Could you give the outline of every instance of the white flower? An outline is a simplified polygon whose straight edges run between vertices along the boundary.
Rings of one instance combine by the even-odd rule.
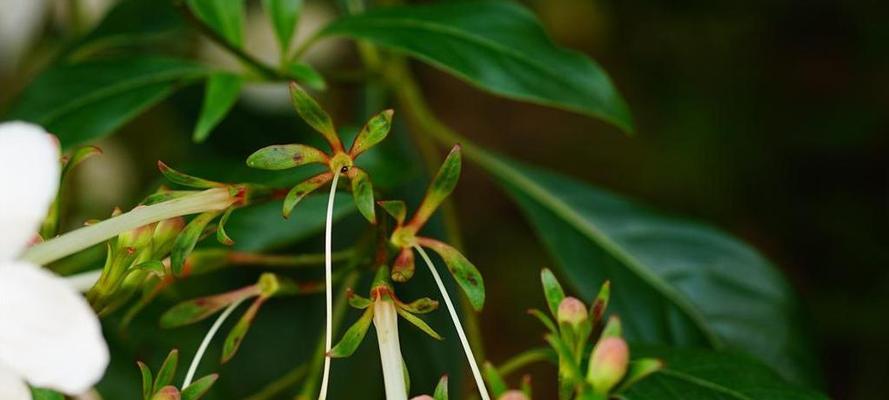
[[[32,239],[56,194],[59,180],[59,153],[57,140],[38,126],[22,122],[0,123],[0,400],[30,400],[32,395],[25,384],[52,389],[74,396],[87,391],[102,377],[109,360],[108,348],[102,335],[100,323],[85,299],[61,278],[38,266],[15,259]]]

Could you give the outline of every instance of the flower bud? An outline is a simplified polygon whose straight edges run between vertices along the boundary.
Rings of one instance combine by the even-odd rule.
[[[587,380],[592,386],[596,393],[605,394],[618,383],[626,373],[629,361],[629,349],[624,339],[617,337],[603,337],[596,345],[593,350],[590,358],[587,376]]]
[[[523,392],[516,390],[511,390],[502,394],[497,400],[529,400],[528,396],[526,396]]]
[[[185,227],[185,219],[182,217],[175,217],[158,222],[153,233],[153,255],[156,257],[160,257],[169,253],[176,238]]]
[[[158,391],[150,400],[180,400],[181,396],[179,391],[176,387],[172,386],[165,386]]]
[[[434,400],[434,398],[428,395],[422,395],[414,397],[410,400]]]
[[[559,305],[557,313],[557,318],[559,323],[567,323],[576,328],[588,319],[588,312],[586,306],[579,299],[572,297],[565,297]]]

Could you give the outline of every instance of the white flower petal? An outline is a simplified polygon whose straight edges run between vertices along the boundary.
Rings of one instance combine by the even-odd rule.
[[[100,323],[85,299],[66,284],[64,280],[41,268],[24,262],[8,262],[0,265],[0,327],[0,362],[35,386],[49,388],[73,395],[85,392],[101,378],[109,361],[108,349],[102,335]]]
[[[33,237],[57,193],[60,173],[59,148],[56,138],[47,133],[40,126],[24,122],[9,122],[0,124],[0,260],[10,260],[19,254]]]
[[[30,390],[26,384],[19,376],[3,366],[4,365],[0,365],[0,399],[7,400],[32,400],[32,398]]]

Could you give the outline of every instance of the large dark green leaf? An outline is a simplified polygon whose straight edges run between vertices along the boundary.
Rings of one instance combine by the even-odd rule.
[[[244,0],[187,0],[188,6],[195,15],[230,43],[236,47],[242,47],[244,40],[244,30],[245,8]]]
[[[618,196],[562,176],[501,159],[475,149],[466,151],[500,179],[536,229],[572,285],[586,299],[593,299],[605,279],[612,280],[611,309],[622,317],[627,335],[636,341],[682,345],[704,345],[741,350],[757,357],[793,381],[811,383],[817,381],[816,365],[798,324],[798,312],[792,291],[775,267],[753,248],[709,226],[662,215]]]
[[[631,387],[618,397],[627,400],[685,399],[765,400],[815,400],[828,399],[824,395],[789,384],[774,372],[755,360],[745,356],[690,349],[643,349],[639,351],[633,347],[634,356],[656,357],[664,361],[665,368],[642,380]]]
[[[170,36],[169,34],[181,30],[184,26],[182,18],[170,1],[144,0],[124,0],[114,6],[96,27],[67,49],[70,55],[81,56],[86,53],[110,47],[125,46],[130,46]]]
[[[113,131],[147,108],[161,101],[174,91],[178,84],[193,80],[207,73],[207,69],[194,63],[175,59],[155,57],[127,57],[127,58],[93,61],[70,65],[59,65],[46,70],[32,82],[12,107],[6,118],[26,120],[42,125],[58,136],[64,149],[100,137]]]
[[[363,14],[339,19],[324,29],[323,35],[344,35],[373,42],[381,46],[408,54],[453,74],[480,88],[502,96],[565,109],[604,119],[628,132],[632,131],[632,121],[625,103],[604,71],[591,59],[578,52],[556,46],[547,35],[533,13],[515,3],[502,1],[447,3],[424,6],[394,7],[373,9]]]

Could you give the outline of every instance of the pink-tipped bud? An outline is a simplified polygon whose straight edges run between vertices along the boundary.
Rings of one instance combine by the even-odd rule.
[[[557,317],[559,323],[567,323],[574,327],[578,326],[587,320],[588,316],[587,307],[579,299],[572,297],[565,297],[558,306]]]
[[[186,226],[184,217],[175,217],[158,222],[153,233],[153,251],[155,255],[159,257],[169,252],[175,240],[184,228]]]
[[[181,396],[179,390],[172,386],[165,386],[158,391],[152,398],[152,400],[180,400]]]
[[[617,337],[604,337],[597,343],[592,352],[589,363],[589,369],[587,375],[587,380],[593,387],[597,393],[605,394],[618,383],[626,373],[629,362],[629,349],[624,339]]]
[[[422,395],[414,397],[410,400],[434,400],[434,398],[428,395]]]
[[[516,390],[510,390],[501,395],[497,400],[529,400],[528,396],[526,396],[523,392]]]

